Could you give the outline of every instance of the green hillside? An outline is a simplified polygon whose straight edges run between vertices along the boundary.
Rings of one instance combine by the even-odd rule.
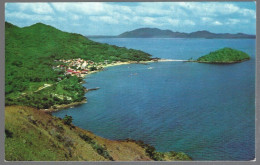
[[[237,50],[229,48],[225,48],[212,52],[197,59],[197,62],[212,63],[235,63],[245,61],[250,59],[250,56],[244,52]]]
[[[5,160],[10,161],[114,161],[142,161],[163,160],[167,161],[174,160],[191,160],[191,158],[182,152],[158,152],[151,146],[139,141],[128,140],[116,141],[105,139],[85,130],[78,128],[71,124],[65,124],[64,120],[58,118],[39,110],[32,108],[21,106],[7,106],[5,109]]]
[[[63,70],[55,70],[51,67],[59,65],[55,60],[66,59],[71,59],[80,58],[86,60],[91,60],[95,62],[104,62],[105,59],[110,62],[115,61],[143,61],[150,60],[150,55],[142,51],[98,43],[90,40],[79,34],[63,32],[51,26],[40,23],[35,24],[28,27],[21,28],[6,22],[5,25],[5,63],[6,67],[5,80],[5,85],[6,105],[25,105],[38,108],[39,109],[48,108],[54,105],[67,104],[84,100],[84,90],[80,82],[82,80],[72,76],[65,76]],[[42,88],[46,86],[49,88]],[[43,90],[38,90],[40,88]]]

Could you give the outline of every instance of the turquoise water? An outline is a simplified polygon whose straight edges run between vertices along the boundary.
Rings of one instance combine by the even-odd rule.
[[[223,65],[194,63],[174,62],[168,62],[152,63],[148,65],[135,64],[118,66],[109,68],[105,71],[87,76],[85,85],[87,88],[100,87],[100,90],[92,91],[87,93],[88,103],[69,109],[53,113],[55,116],[63,117],[67,114],[72,116],[74,120],[73,123],[80,127],[91,131],[100,136],[111,139],[122,139],[131,138],[137,140],[142,140],[146,143],[153,145],[159,151],[181,151],[187,153],[195,160],[252,160],[255,156],[255,134],[254,136],[255,127],[255,40],[185,39],[129,39],[108,38],[104,39],[95,39],[95,41],[138,49],[145,51],[156,57],[175,59],[187,59],[191,57],[196,58],[209,52],[224,47],[232,47],[247,52],[253,59],[242,63]]]

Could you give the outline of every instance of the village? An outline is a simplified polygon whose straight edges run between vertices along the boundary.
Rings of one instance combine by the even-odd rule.
[[[158,62],[159,60],[159,58],[151,58],[151,60],[149,61],[141,61],[143,62],[133,61],[124,62],[118,61],[113,61],[105,60],[102,62],[94,62],[90,60],[86,60],[79,58],[75,59],[71,59],[67,60],[63,59],[59,60],[55,60],[55,62],[57,62],[62,63],[56,66],[53,66],[53,69],[56,70],[64,70],[64,74],[67,75],[75,76],[83,78],[84,77],[88,74],[98,71],[104,70],[104,67],[118,65],[135,63],[142,64],[147,64],[147,62]],[[165,60],[161,60],[164,61],[168,61],[167,59]]]
[[[86,60],[79,58],[75,59],[71,59],[67,60],[63,59],[59,60],[56,60],[56,62],[61,62],[64,64],[61,64],[55,67],[52,68],[55,70],[63,70],[66,72],[63,74],[68,75],[80,77],[84,77],[88,74],[94,71],[101,70],[103,70],[105,65],[109,64],[108,60],[106,60],[103,62],[96,63],[90,60]],[[114,63],[118,63],[116,62],[111,62]]]

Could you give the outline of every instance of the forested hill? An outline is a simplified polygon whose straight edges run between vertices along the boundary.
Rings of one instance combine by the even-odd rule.
[[[197,59],[197,62],[206,63],[218,63],[222,64],[229,63],[236,63],[245,61],[250,59],[250,56],[246,53],[235,49],[229,48],[222,48],[224,49],[220,49],[203,56]]]
[[[65,76],[63,70],[55,70],[51,67],[59,65],[54,60],[65,59],[71,59],[80,58],[86,60],[91,60],[95,62],[103,62],[104,60],[113,61],[135,61],[150,60],[150,55],[141,51],[94,42],[79,34],[63,32],[51,26],[39,23],[26,27],[21,28],[7,22],[5,24],[5,72],[5,83],[6,105],[12,105],[17,104],[22,105],[26,105],[38,108],[48,108],[55,104],[66,104],[77,101],[82,101],[84,97],[83,87],[78,82],[78,78],[74,77]],[[43,84],[48,84],[52,86],[40,91],[36,92],[38,88],[45,85]]]
[[[131,31],[125,32],[117,36],[117,37],[122,38],[207,38],[209,39],[214,38],[227,39],[246,38],[256,38],[256,36],[242,33],[233,34],[227,33],[213,33],[205,30],[201,31],[198,31],[190,33],[178,32],[174,32],[170,30],[163,30],[156,28],[140,28]]]

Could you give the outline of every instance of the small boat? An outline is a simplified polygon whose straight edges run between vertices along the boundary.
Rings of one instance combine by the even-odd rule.
[[[148,69],[153,69],[153,67],[149,67]]]

